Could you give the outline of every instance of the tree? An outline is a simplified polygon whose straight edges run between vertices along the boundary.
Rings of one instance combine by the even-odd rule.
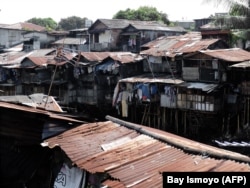
[[[57,22],[56,22],[51,18],[32,18],[26,21],[27,22],[32,23],[37,25],[45,27],[47,30],[55,30],[57,27]]]
[[[215,6],[218,6],[219,4],[223,4],[225,8],[229,10],[229,16],[217,17],[215,17],[215,24],[232,30],[235,35],[234,37],[243,39],[243,41],[245,41],[250,40],[250,0],[212,0],[214,1],[208,0],[204,0],[205,3],[214,3]]]
[[[125,19],[132,20],[149,21],[160,21],[168,25],[170,22],[168,19],[168,15],[165,13],[159,12],[156,8],[147,6],[141,6],[143,7],[139,7],[137,10],[129,9],[129,8],[125,10],[121,10],[116,13],[113,17],[113,19]]]
[[[85,23],[87,19],[88,18],[81,18],[76,16],[72,16],[70,17],[61,19],[59,23],[58,24],[58,29],[65,30],[67,31],[68,30],[83,28],[85,28]]]

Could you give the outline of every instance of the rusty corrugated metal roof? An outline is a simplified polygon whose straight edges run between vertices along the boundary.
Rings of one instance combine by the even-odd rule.
[[[110,52],[81,52],[81,56],[82,56],[86,59],[91,62],[95,61],[96,62],[100,62],[102,61],[109,56]]]
[[[57,50],[53,49],[38,49],[40,50],[35,50],[28,52],[23,51],[19,52],[13,52],[3,53],[1,56],[5,58],[5,60],[1,62],[0,63],[0,64],[8,66],[13,65],[19,65],[22,61],[24,59],[27,57],[40,57],[47,56],[44,58],[49,58],[48,54],[51,54]]]
[[[179,54],[189,53],[196,52],[201,50],[205,50],[211,45],[220,40],[218,39],[201,39],[201,34],[196,32],[192,32],[187,34],[178,36],[162,37],[148,43],[142,46],[143,47],[148,47],[149,49],[143,51],[142,50],[140,54],[144,55],[161,56],[166,56],[173,57]]]
[[[1,55],[5,57],[5,59],[2,63],[1,61],[0,66],[1,64],[6,65],[20,64],[21,61],[26,57],[32,54],[34,52],[30,51],[32,52],[26,52],[23,51],[19,52],[11,52],[3,54]]]
[[[220,40],[218,39],[203,39],[199,41],[194,41],[190,43],[186,43],[186,44],[177,48],[176,52],[179,53],[190,53],[195,52],[201,50],[205,50],[211,45],[217,42],[218,41]]]
[[[24,111],[32,113],[42,114],[47,115],[52,118],[62,120],[66,120],[72,122],[80,123],[84,121],[77,120],[72,118],[65,117],[58,114],[53,113],[46,110],[36,108],[36,107],[25,106],[19,105],[13,103],[7,102],[0,102],[0,108],[4,108],[17,110]]]
[[[200,52],[213,57],[219,59],[224,60],[230,62],[236,62],[249,61],[250,59],[250,52],[247,51],[240,48],[231,48],[229,49],[211,50],[206,50],[200,51]]]
[[[105,59],[109,57],[113,59],[114,60],[119,61],[121,63],[125,63],[136,62],[142,60],[143,58],[142,56],[134,53],[128,52],[81,52],[81,56],[82,56],[86,59],[91,62],[101,62]]]
[[[55,56],[49,56],[37,57],[29,56],[25,58],[21,63],[20,67],[25,67],[21,65],[23,64],[22,63],[26,58],[28,59],[32,62],[37,66],[47,66],[48,64],[55,65],[62,65],[66,63],[67,63],[67,59],[61,59],[63,60],[59,59],[61,58],[55,59]]]
[[[201,33],[199,32],[190,32],[183,35],[175,36],[166,36],[160,37],[143,45],[142,46],[142,47],[146,47],[150,48],[154,47],[158,47],[166,43],[167,43],[172,40],[177,40],[181,41],[182,39],[182,41],[189,40],[201,40],[202,36],[201,38]]]
[[[182,172],[229,172],[233,171],[250,172],[249,157],[241,154],[200,143],[170,133],[144,126],[131,123],[108,116],[106,117],[108,121],[84,124],[63,133],[57,136],[45,140],[43,144],[51,148],[58,146],[64,151],[74,164],[80,168],[92,173],[101,172],[106,172],[118,182],[107,180],[104,184],[114,187],[135,187],[140,188],[149,187],[162,187],[163,183],[161,172],[169,171]]]
[[[12,29],[16,29],[30,31],[37,31],[39,32],[46,31],[46,28],[42,26],[27,22],[22,22],[18,23],[9,25],[7,25],[4,27],[2,28]]]

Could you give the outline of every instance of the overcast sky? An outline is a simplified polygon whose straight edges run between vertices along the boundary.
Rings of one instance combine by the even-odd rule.
[[[25,21],[35,17],[38,18],[47,18],[49,17],[58,22],[63,18],[66,18],[72,16],[77,16],[83,18],[85,17],[92,20],[92,21],[96,21],[96,19],[103,18],[111,19],[119,10],[125,10],[128,8],[137,10],[141,6],[149,6],[154,7],[160,12],[166,13],[171,21],[182,20],[191,20],[195,19],[206,18],[219,12],[228,12],[222,6],[218,7],[211,3],[207,3],[203,4],[204,0],[134,0],[66,0],[2,0],[0,4],[0,23],[5,24],[12,24]]]

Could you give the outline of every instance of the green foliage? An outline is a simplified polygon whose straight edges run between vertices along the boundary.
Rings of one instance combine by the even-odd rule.
[[[129,9],[129,8],[125,10],[121,10],[116,13],[113,17],[113,19],[125,19],[132,20],[149,21],[159,21],[164,23],[168,25],[170,22],[168,19],[168,15],[165,13],[159,12],[156,8],[147,6],[141,6],[143,7],[139,7],[137,10]]]
[[[229,14],[228,16],[216,17],[215,20],[215,24],[228,29],[240,30],[242,34],[240,35],[243,36],[245,40],[250,40],[250,29],[249,31],[250,25],[250,0],[204,0],[205,3],[213,3],[216,5],[222,4],[223,6],[229,10]]]
[[[58,24],[58,29],[63,30],[67,30],[65,31],[69,30],[83,28],[85,27],[85,23],[87,19],[88,18],[81,18],[76,16],[72,16],[70,17],[61,19],[59,23]]]
[[[57,23],[51,18],[32,18],[26,21],[27,22],[32,23],[37,25],[45,27],[47,30],[55,30],[57,27]]]

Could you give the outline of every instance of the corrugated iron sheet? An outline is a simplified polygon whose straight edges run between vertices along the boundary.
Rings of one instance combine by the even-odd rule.
[[[41,49],[37,50],[34,50],[30,52],[20,51],[22,52],[10,52],[1,54],[2,58],[4,57],[5,59],[4,61],[0,62],[1,65],[5,65],[7,66],[3,66],[7,68],[18,67],[22,60],[27,57],[42,57],[52,53],[55,52],[55,49]]]
[[[206,49],[212,44],[216,43],[219,39],[201,39],[201,36],[199,32],[191,32],[184,35],[177,36],[173,36],[161,37],[142,46],[142,47],[146,47],[150,49],[148,49],[140,52],[141,55],[164,56],[173,57],[179,54],[196,52],[197,51]]]
[[[109,56],[110,52],[81,52],[81,56],[82,56],[86,59],[91,62],[93,61],[97,61],[98,62],[102,61]]]
[[[86,59],[91,62],[100,62],[109,57],[116,61],[119,61],[121,63],[126,63],[137,62],[143,60],[143,57],[140,55],[134,53],[128,52],[81,52],[81,56],[82,56]]]
[[[46,28],[42,26],[37,25],[32,23],[24,22],[21,22],[13,24],[9,25],[7,25],[3,28],[14,29],[22,30],[31,31],[46,31]]]
[[[222,172],[241,171],[250,172],[250,165],[249,167],[250,158],[244,155],[200,143],[175,135],[159,130],[131,123],[107,116],[108,121],[84,124],[63,133],[57,136],[47,139],[43,144],[51,148],[58,146],[64,151],[74,164],[80,168],[88,171],[92,173],[101,172],[105,172],[118,181],[107,180],[104,184],[114,187],[136,187],[140,188],[149,187],[162,187],[163,184],[161,172],[167,171],[188,172]]]
[[[7,59],[2,62],[1,63],[1,64],[6,65],[20,64],[21,61],[26,57],[32,54],[32,52],[27,52],[21,51],[23,52],[12,52],[1,55],[6,57],[4,58]]]
[[[205,50],[200,52],[210,56],[230,62],[236,62],[249,61],[250,59],[250,52],[247,51],[240,48],[232,48],[228,49],[212,50]]]
[[[62,120],[66,120],[71,122],[80,123],[84,121],[77,120],[73,118],[69,118],[62,115],[64,114],[60,115],[56,114],[48,111],[47,110],[39,109],[35,107],[25,106],[14,104],[16,102],[13,102],[13,104],[9,102],[0,102],[0,108],[4,108],[17,110],[22,111],[33,113],[42,114],[46,115],[52,118]]]
[[[48,64],[55,65],[62,65],[68,62],[64,59],[60,60],[61,59],[55,59],[55,57],[53,56],[48,56],[38,57],[34,57],[30,56],[32,57],[25,57],[28,59],[32,62],[33,62],[35,66],[39,66],[39,67],[43,66],[47,66]],[[21,61],[20,67],[25,68],[34,68],[34,66],[28,66],[26,67],[22,66],[22,62]]]

